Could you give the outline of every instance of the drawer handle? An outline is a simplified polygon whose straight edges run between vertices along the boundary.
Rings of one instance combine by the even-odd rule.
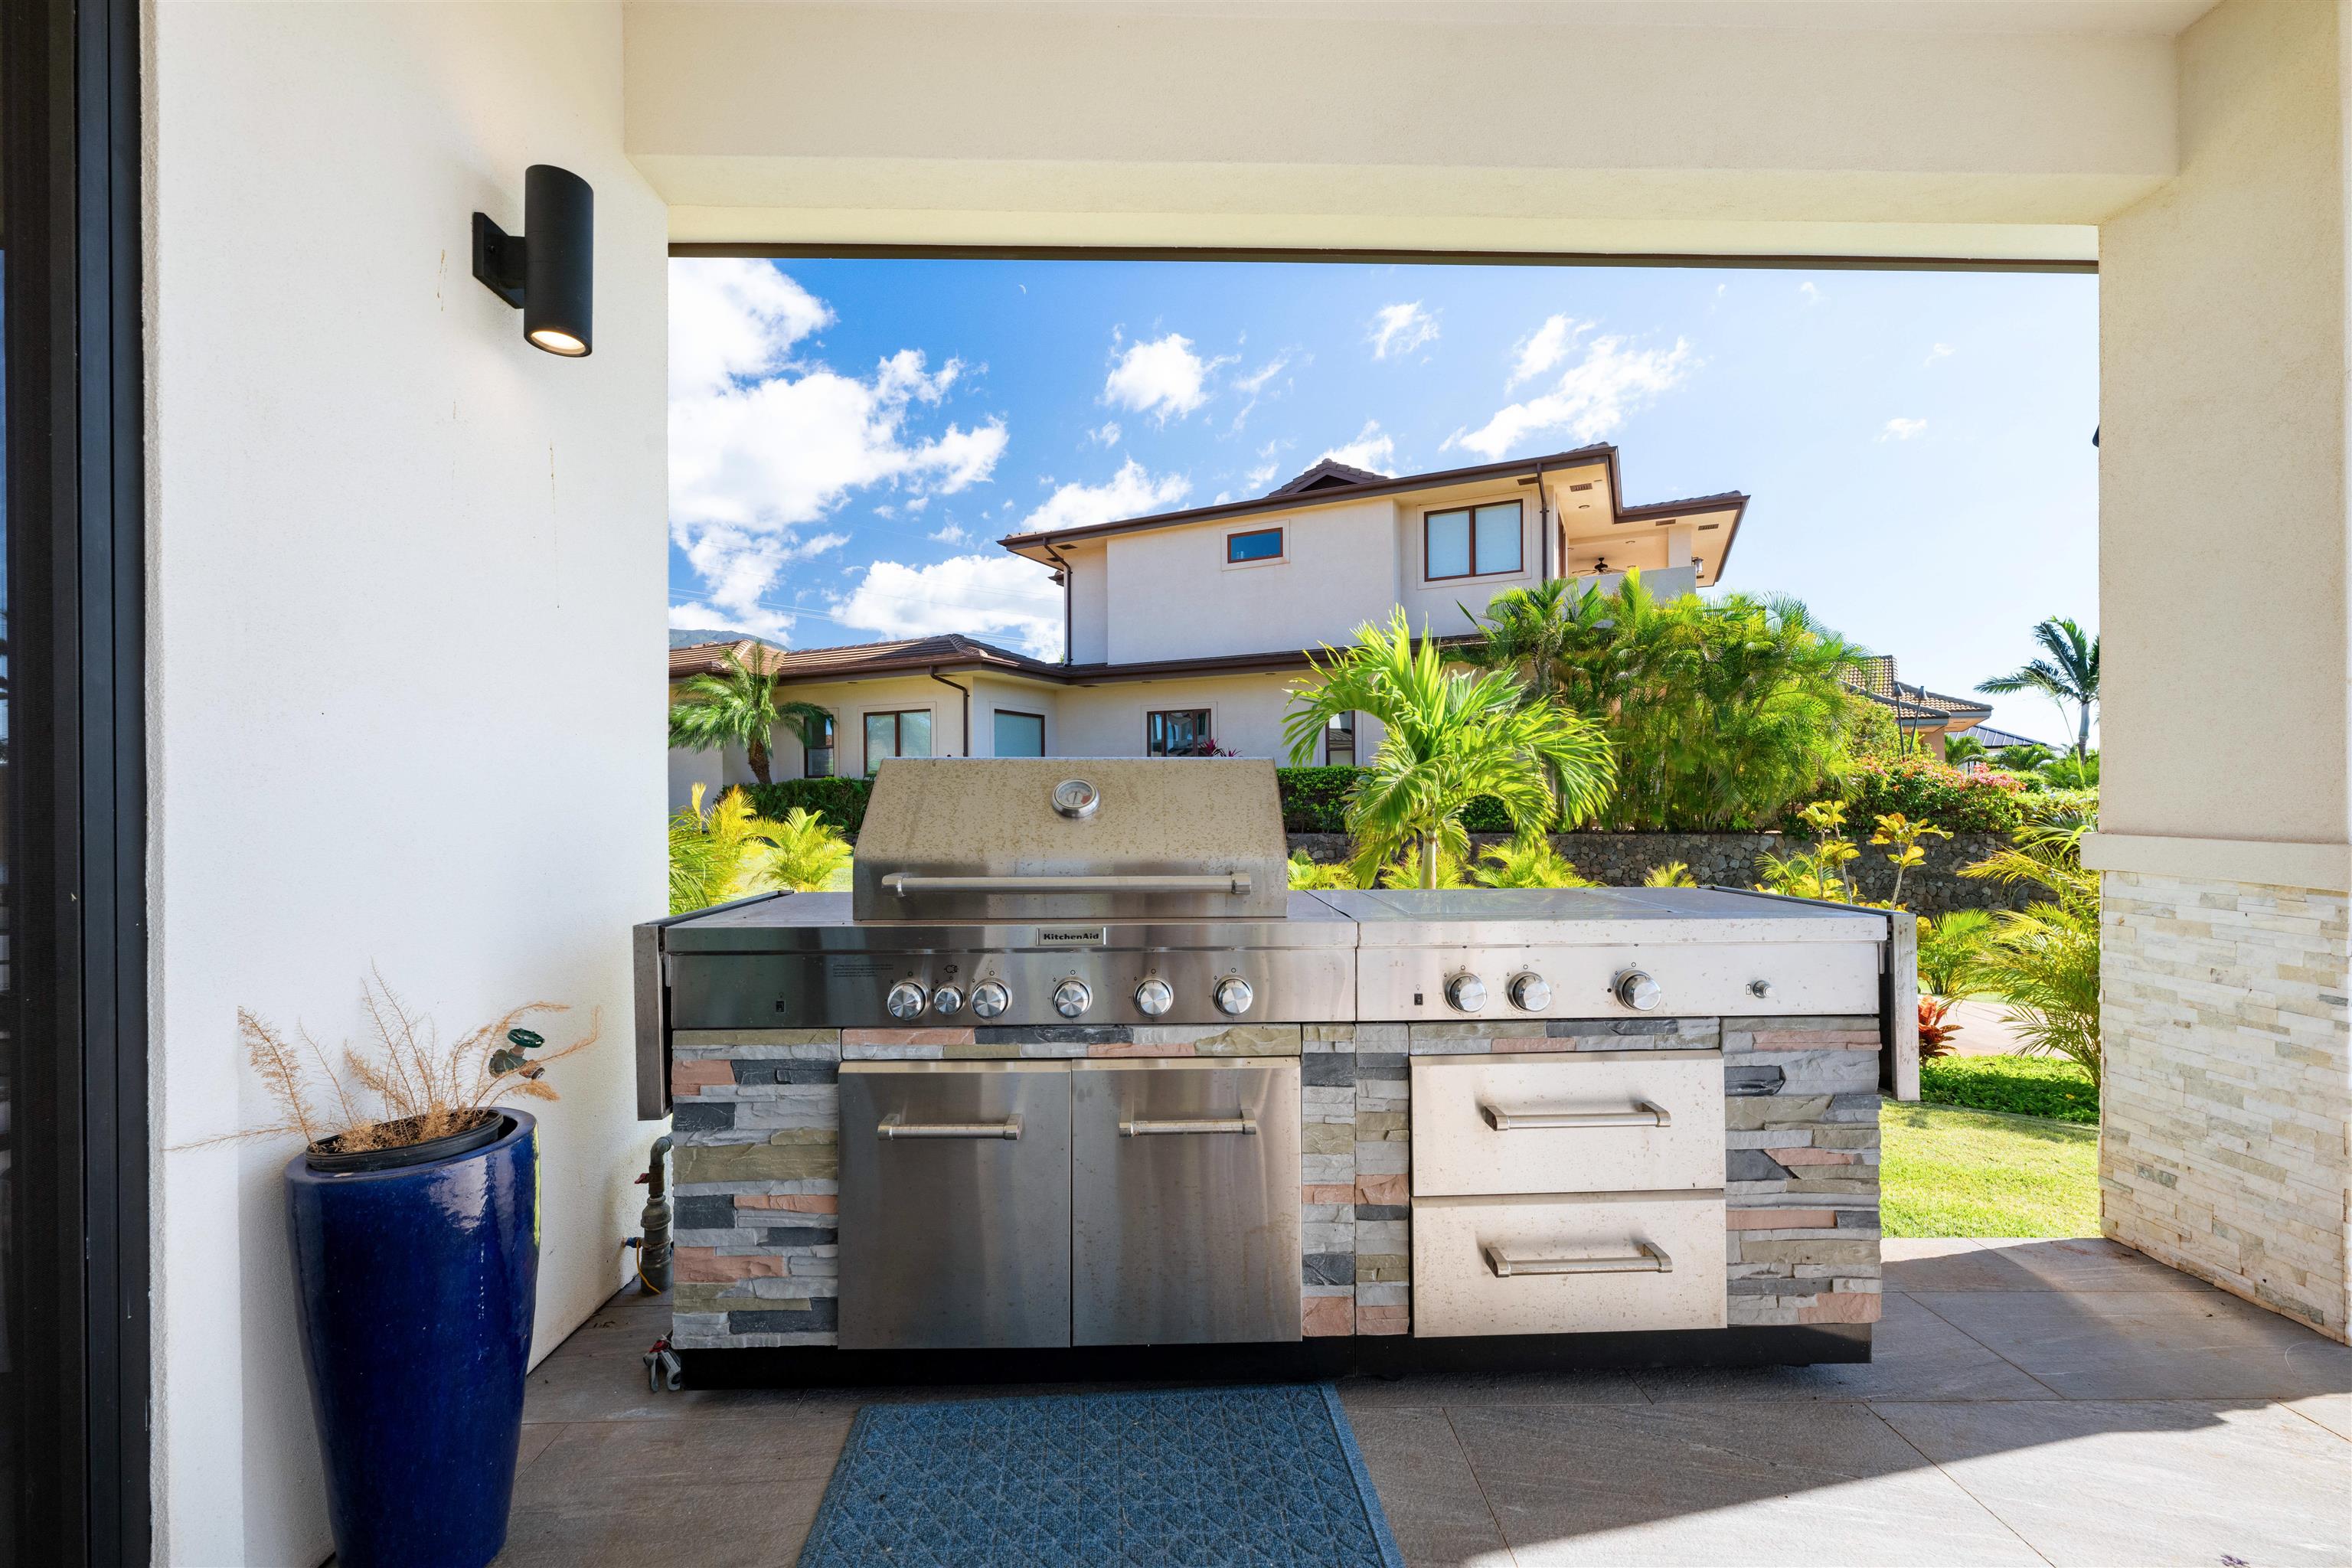
[[[1622,1127],[1670,1127],[1671,1118],[1665,1109],[1653,1102],[1642,1101],[1628,1110],[1556,1112],[1507,1111],[1493,1105],[1481,1105],[1481,1114],[1496,1131]]]
[[[910,1123],[902,1121],[897,1112],[882,1118],[876,1129],[877,1137],[886,1141],[907,1139],[958,1139],[968,1140],[998,1139],[1016,1141],[1021,1137],[1022,1117],[1014,1115],[1000,1122],[950,1122]]]
[[[1512,1258],[1496,1246],[1483,1248],[1488,1266],[1496,1278],[1646,1272],[1667,1273],[1673,1270],[1672,1259],[1662,1249],[1648,1242],[1637,1242],[1638,1255],[1627,1257],[1578,1258]]]
[[[1118,1124],[1121,1137],[1154,1135],[1214,1134],[1222,1133],[1255,1135],[1258,1124],[1247,1115],[1232,1119],[1213,1120],[1123,1120]]]

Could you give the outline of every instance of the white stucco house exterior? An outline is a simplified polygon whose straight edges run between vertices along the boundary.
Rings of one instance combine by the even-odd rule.
[[[1612,587],[1630,567],[1667,597],[1717,584],[1749,499],[1737,492],[1639,505],[1623,502],[1617,447],[1603,444],[1507,462],[1392,478],[1325,459],[1262,498],[1003,538],[1002,547],[1051,569],[1064,590],[1066,658],[1050,662],[957,635],[786,652],[727,642],[671,649],[668,673],[674,684],[719,666],[730,647],[777,672],[780,699],[809,702],[834,714],[833,745],[810,748],[787,727],[772,743],[774,778],[867,773],[891,755],[1176,756],[1205,747],[1288,761],[1282,726],[1288,689],[1316,648],[1346,643],[1364,622],[1384,623],[1400,605],[1418,632],[1463,637],[1496,594],[1564,576]],[[751,778],[741,755],[672,751],[672,803],[684,804],[696,783],[728,786]],[[1369,755],[1380,738],[1369,718],[1327,731],[1312,762],[1346,763]]]

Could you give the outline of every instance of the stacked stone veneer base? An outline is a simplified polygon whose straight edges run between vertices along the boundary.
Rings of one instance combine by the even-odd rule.
[[[834,1344],[837,1330],[838,1068],[842,1060],[1051,1059],[1176,1057],[1299,1057],[1301,1068],[1302,1333],[1308,1337],[1408,1334],[1412,1330],[1410,1057],[1653,1049],[1721,1049],[1727,1082],[1727,1319],[1734,1325],[1873,1322],[1879,1313],[1877,1124],[1878,1024],[1871,1016],[1477,1024],[825,1030],[679,1031],[673,1043],[677,1225],[673,1342],[685,1349]]]
[[[2352,1292],[2347,1278],[2347,1216],[2352,1215],[2352,1050],[2347,1050],[2347,900],[2340,893],[2110,871],[2103,879],[2103,1230],[2113,1238],[2344,1341]]]

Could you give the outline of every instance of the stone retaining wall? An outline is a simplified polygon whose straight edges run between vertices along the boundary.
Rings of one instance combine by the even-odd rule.
[[[1675,861],[1684,862],[1701,884],[1748,888],[1758,882],[1757,858],[1767,851],[1784,856],[1808,844],[1776,834],[1573,834],[1553,835],[1552,842],[1586,877],[1608,886],[1637,886],[1652,868]],[[1964,834],[1927,843],[1927,864],[1904,877],[1904,903],[1917,914],[1937,915],[1958,908],[2022,908],[2033,896],[2032,890],[1959,877],[1959,867],[1984,858],[2009,842],[2003,834]],[[1885,900],[1892,889],[1893,874],[1884,859],[1885,851],[1858,840],[1864,852],[1853,865],[1859,891],[1864,899]],[[1289,834],[1288,847],[1325,865],[1345,862],[1351,853],[1349,838],[1339,834]],[[1502,835],[1475,835],[1473,841],[1478,848],[1507,841]]]

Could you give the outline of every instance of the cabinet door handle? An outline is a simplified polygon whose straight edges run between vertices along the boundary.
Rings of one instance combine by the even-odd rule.
[[[1135,1119],[1119,1121],[1118,1129],[1121,1137],[1156,1135],[1213,1134],[1223,1133],[1255,1135],[1258,1127],[1254,1119],[1245,1115],[1231,1119],[1154,1120]]]
[[[910,1123],[903,1121],[896,1112],[881,1119],[876,1129],[877,1137],[886,1141],[910,1139],[954,1139],[970,1140],[1000,1139],[1015,1142],[1021,1136],[1022,1118],[1016,1114],[1002,1121],[944,1122]]]
[[[1481,1105],[1481,1115],[1496,1131],[1561,1130],[1621,1127],[1670,1127],[1672,1119],[1665,1109],[1653,1102],[1642,1101],[1626,1110],[1551,1112],[1507,1110],[1492,1105]]]
[[[1510,1257],[1497,1245],[1483,1248],[1489,1268],[1496,1278],[1616,1273],[1667,1273],[1673,1270],[1672,1259],[1659,1247],[1648,1242],[1636,1242],[1637,1255],[1622,1257],[1577,1258]]]

